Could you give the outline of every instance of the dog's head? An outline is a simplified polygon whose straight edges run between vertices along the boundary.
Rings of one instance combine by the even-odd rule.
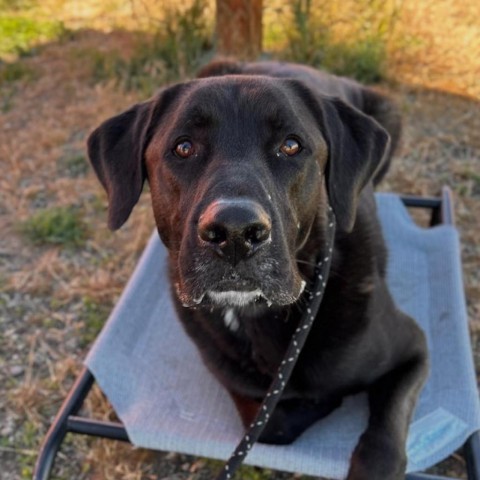
[[[278,305],[290,304],[298,299],[305,285],[297,265],[297,256],[315,233],[317,242],[325,226],[327,201],[332,205],[340,230],[349,231],[354,227],[357,198],[380,164],[388,145],[388,134],[374,120],[337,99],[322,96],[298,80],[265,77],[234,75],[201,79],[168,87],[152,99],[106,121],[91,134],[88,143],[89,155],[94,168],[109,197],[109,227],[116,230],[126,221],[140,195],[146,177],[149,182],[155,218],[160,236],[167,247],[175,270],[177,293],[184,305],[215,304],[226,306],[242,306],[261,300]]]

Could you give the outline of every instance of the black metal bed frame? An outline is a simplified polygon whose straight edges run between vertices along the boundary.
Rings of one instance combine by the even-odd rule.
[[[121,422],[109,422],[92,419],[78,415],[83,403],[94,383],[94,376],[85,366],[79,375],[62,405],[45,437],[38,456],[34,472],[33,480],[48,480],[57,454],[67,433],[74,433],[122,441],[130,442],[125,428]],[[430,226],[442,224],[455,225],[454,219],[452,195],[449,187],[444,187],[440,197],[432,198],[402,195],[402,200],[407,207],[431,210],[430,221]],[[463,455],[465,460],[468,480],[480,480],[480,431],[477,431],[468,438],[463,447]],[[432,475],[422,473],[406,474],[406,480],[454,480],[448,477]]]

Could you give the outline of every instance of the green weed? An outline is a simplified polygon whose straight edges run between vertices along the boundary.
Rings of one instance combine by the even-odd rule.
[[[92,78],[95,83],[113,79],[118,80],[125,61],[125,59],[116,51],[106,53],[88,48],[90,49],[83,49],[75,54],[80,59],[85,59],[91,63]]]
[[[6,15],[0,18],[0,57],[9,54],[24,55],[30,51],[34,46],[44,42],[60,38],[67,32],[62,22],[51,20],[39,20],[27,17]]]
[[[342,18],[338,12],[320,8],[318,3],[311,0],[292,0],[289,11],[282,12],[289,20],[284,28],[286,41],[283,52],[278,55],[284,59],[323,68],[333,73],[352,77],[366,83],[376,82],[384,78],[386,69],[386,56],[387,42],[397,11],[386,3],[380,5],[378,1],[373,0],[360,2],[366,8],[360,9],[362,13],[355,17],[352,11],[348,20]],[[275,26],[273,35],[266,34],[268,38],[278,36],[278,26]]]
[[[20,446],[25,449],[33,449],[37,446],[38,440],[38,427],[33,421],[27,420],[21,425],[21,436],[19,440]]]
[[[155,26],[154,34],[146,33],[137,33],[133,54],[128,58],[124,58],[119,52],[91,52],[92,74],[93,80],[97,82],[113,80],[122,88],[141,92],[145,96],[150,96],[158,89],[160,85],[189,77],[197,70],[206,54],[212,47],[212,31],[206,11],[207,5],[206,0],[195,0],[190,7],[182,11],[177,7],[166,12],[164,22]]]
[[[6,113],[13,108],[15,98],[23,85],[16,82],[30,82],[36,78],[36,71],[21,61],[17,61],[12,63],[2,62],[0,59],[0,112]]]
[[[48,209],[42,210],[32,216],[23,222],[19,227],[22,234],[31,241],[36,244],[48,244],[59,245],[67,247],[81,247],[85,242],[88,235],[88,230],[86,225],[79,210],[73,207],[56,207]]]
[[[0,96],[0,112],[3,113],[8,113],[13,108],[14,104],[15,89],[10,88],[7,90],[2,92]]]
[[[21,425],[18,439],[15,442],[16,446],[26,450],[35,450],[38,448],[39,430],[38,426],[33,422],[29,420],[25,420]],[[20,454],[18,458],[21,476],[22,479],[31,479],[33,474],[33,468],[34,458],[29,455]]]
[[[312,10],[313,9],[311,0],[294,0],[291,5],[293,19],[293,23],[290,30],[287,30],[287,37],[288,41],[287,48],[287,55],[296,62],[317,65],[321,62],[323,52],[329,41],[328,37],[329,33],[327,28],[313,19]]]
[[[323,60],[321,64],[324,68],[336,74],[351,77],[365,83],[372,83],[381,81],[385,75],[386,55],[385,46],[381,39],[370,38],[353,43],[333,43],[325,48]]]
[[[83,300],[83,310],[81,316],[83,320],[83,327],[81,333],[80,341],[82,348],[83,348],[91,344],[97,336],[105,323],[110,313],[112,306],[111,304],[100,303],[86,296]]]
[[[21,80],[26,81],[32,81],[35,77],[35,71],[24,63],[20,61],[10,63],[0,63],[0,85],[4,83],[9,83],[19,81]]]

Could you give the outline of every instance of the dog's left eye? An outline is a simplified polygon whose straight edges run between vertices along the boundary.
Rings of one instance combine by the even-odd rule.
[[[176,144],[174,151],[177,156],[183,158],[187,158],[191,156],[194,152],[194,148],[191,142],[187,140],[184,140]]]
[[[295,155],[301,151],[301,146],[299,142],[295,139],[293,138],[287,138],[283,143],[280,148],[281,152],[288,156],[292,156]]]

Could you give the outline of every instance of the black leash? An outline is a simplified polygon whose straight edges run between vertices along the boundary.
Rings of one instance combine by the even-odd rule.
[[[309,297],[309,306],[303,314],[298,327],[295,331],[276,375],[260,407],[258,414],[243,438],[239,443],[222,470],[215,480],[227,480],[232,479],[236,471],[243,461],[254,444],[258,440],[281,396],[300,354],[317,314],[323,297],[330,268],[335,232],[335,217],[330,205],[328,211],[328,230],[326,250],[326,255],[316,263],[314,287]]]

